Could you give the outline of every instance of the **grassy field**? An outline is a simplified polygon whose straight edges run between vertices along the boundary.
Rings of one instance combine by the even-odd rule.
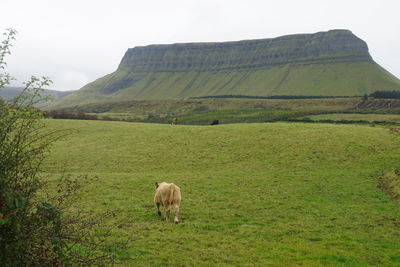
[[[173,114],[183,115],[195,112],[204,111],[246,110],[253,109],[279,109],[302,110],[325,110],[329,111],[344,110],[353,108],[362,100],[358,97],[352,98],[336,98],[314,99],[258,99],[242,98],[186,99],[147,100],[124,101],[105,103],[96,103],[66,108],[65,111],[79,112],[115,114],[122,114],[126,113],[134,115],[163,114]]]
[[[206,125],[217,119],[222,124],[228,123],[269,122],[295,120],[329,121],[364,122],[399,123],[399,103],[395,100],[376,100],[364,101],[360,98],[353,98],[332,98],[310,99],[261,99],[239,98],[216,98],[194,99],[149,100],[135,101],[129,101],[78,106],[64,110],[68,112],[88,112],[102,119],[113,118],[135,122],[170,123],[173,118],[178,118],[179,124],[194,125]],[[389,104],[393,108],[388,108]]]
[[[300,117],[307,115],[319,114],[321,111],[309,110],[298,110],[276,109],[255,109],[251,110],[233,110],[211,111],[195,112],[179,116],[171,116],[161,117],[157,116],[140,119],[137,121],[142,122],[170,123],[173,117],[178,117],[178,124],[193,125],[208,125],[215,120],[218,120],[220,124],[243,123],[269,122],[280,121],[292,118],[294,119]]]
[[[218,120],[220,124],[235,123],[273,122],[285,120],[290,118],[294,119],[308,115],[318,114],[322,111],[310,110],[298,110],[276,109],[252,109],[248,110],[231,110],[209,111],[202,111],[194,112],[178,116],[170,114],[148,115],[142,115],[126,113],[91,113],[97,116],[101,119],[107,118],[115,118],[134,122],[158,123],[169,124],[175,118],[178,118],[178,124],[191,125],[208,125],[215,120]]]
[[[112,233],[113,241],[132,237],[128,251],[119,255],[126,266],[269,266],[291,266],[296,265],[319,266],[400,266],[400,205],[377,187],[381,175],[400,167],[400,137],[390,133],[386,128],[350,125],[287,123],[237,124],[213,126],[189,126],[97,121],[48,120],[49,128],[71,128],[79,130],[57,142],[44,165],[48,179],[59,176],[63,170],[74,175],[86,174],[98,177],[98,181],[86,188],[81,202],[75,204],[96,214],[108,210],[116,210],[116,216],[108,220],[115,226]],[[182,190],[181,224],[165,223],[158,217],[152,204],[155,181],[175,182]]]
[[[352,109],[356,104],[360,102],[360,98],[336,98],[314,99],[265,99],[215,98],[213,99],[190,99],[129,101],[103,104],[94,104],[74,107],[66,110],[76,112],[88,112],[101,118],[108,117],[122,119],[139,122],[164,123],[169,123],[174,118],[178,118],[180,124],[204,125],[209,124],[214,120],[218,120],[223,123],[261,122],[282,120],[299,117],[324,113],[341,112]]]

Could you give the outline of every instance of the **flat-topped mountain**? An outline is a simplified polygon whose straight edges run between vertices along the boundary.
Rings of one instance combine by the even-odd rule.
[[[297,64],[308,64],[329,62],[333,59],[337,62],[368,62],[372,60],[369,54],[367,44],[347,30],[335,30],[333,31],[316,33],[311,35],[307,34],[289,35],[271,39],[249,40],[234,42],[212,43],[195,43],[164,45],[152,45],[128,49],[120,64],[119,69],[141,72],[158,71],[162,72],[187,71],[210,71],[248,69],[281,65],[290,63]]]
[[[283,95],[301,95],[350,96],[361,95],[378,90],[400,90],[400,81],[373,61],[366,43],[348,30],[332,30],[327,32],[320,32],[313,34],[303,34],[289,35],[276,38],[214,43],[195,43],[142,46],[128,49],[116,71],[89,84],[72,94],[55,103],[58,107],[100,102],[146,99],[163,99],[221,95],[245,95],[260,96]]]

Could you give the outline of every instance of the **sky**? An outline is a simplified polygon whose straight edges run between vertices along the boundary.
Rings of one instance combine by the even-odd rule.
[[[284,35],[303,33],[312,33],[334,29],[349,29],[360,38],[367,42],[370,53],[375,61],[400,79],[400,21],[397,16],[400,9],[400,0],[278,0],[114,0],[110,1],[96,0],[0,0],[0,32],[4,32],[6,28],[12,28],[18,31],[11,53],[6,59],[8,65],[6,71],[17,79],[12,85],[19,86],[33,75],[50,77],[53,81],[52,90],[76,90],[88,83],[116,70],[126,50],[133,47],[154,44],[170,44],[174,43],[234,41],[249,39],[273,38]]]

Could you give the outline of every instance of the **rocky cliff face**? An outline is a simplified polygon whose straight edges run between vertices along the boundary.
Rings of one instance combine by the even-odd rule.
[[[349,62],[372,61],[366,43],[347,30],[331,30],[331,31],[312,34],[289,35],[271,39],[249,40],[233,42],[213,43],[195,43],[164,45],[152,45],[128,49],[119,66],[120,69],[138,72],[146,72],[150,71],[163,72],[188,71],[212,71],[254,68],[281,65],[290,63],[295,64],[307,64],[333,62]]]

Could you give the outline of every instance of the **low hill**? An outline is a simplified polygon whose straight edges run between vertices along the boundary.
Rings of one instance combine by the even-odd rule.
[[[163,45],[152,45],[128,49],[116,71],[92,82],[70,95],[55,103],[55,107],[62,107],[92,103],[107,102],[126,100],[164,99],[222,95],[239,95],[262,96],[280,95],[337,96],[358,96],[378,90],[400,90],[400,81],[373,61],[366,43],[348,30],[332,30],[327,32],[320,32],[313,34],[300,34],[284,36],[278,38],[215,43],[194,43]]]
[[[24,89],[23,87],[3,87],[5,88],[0,88],[0,97],[7,100],[8,99],[10,99],[21,93]],[[75,91],[61,91],[45,89],[43,91],[43,95],[47,96],[51,96],[57,99],[68,95],[74,92]]]

